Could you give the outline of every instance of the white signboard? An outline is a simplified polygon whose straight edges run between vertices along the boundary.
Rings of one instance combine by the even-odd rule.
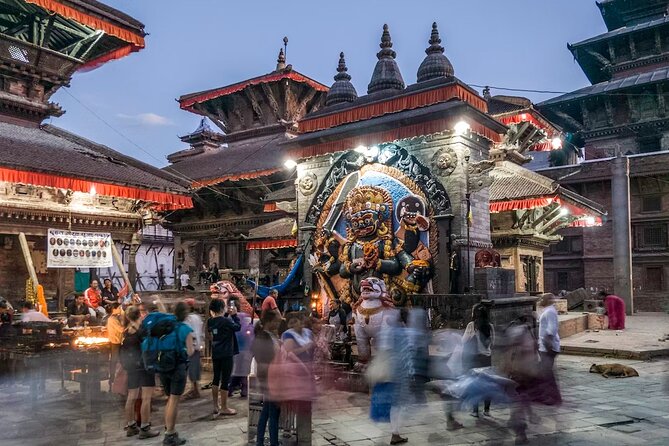
[[[111,248],[112,239],[110,233],[82,232],[53,229],[49,229],[47,239],[47,268],[107,268],[113,266],[113,260]]]

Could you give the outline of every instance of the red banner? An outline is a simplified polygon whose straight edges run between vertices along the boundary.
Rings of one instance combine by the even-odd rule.
[[[266,240],[248,241],[246,245],[246,250],[262,250],[275,249],[297,247],[298,244],[296,239],[277,239],[273,240]]]

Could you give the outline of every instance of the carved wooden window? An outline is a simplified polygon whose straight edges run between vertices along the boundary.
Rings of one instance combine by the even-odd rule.
[[[640,33],[635,39],[635,46],[637,54],[637,57],[641,57],[650,55],[655,53],[655,37],[653,31],[649,32]]]
[[[629,44],[628,40],[626,38],[622,38],[616,40],[615,47],[616,61],[618,62],[630,60],[631,56]]]
[[[667,247],[667,227],[666,223],[654,223],[652,224],[638,225],[635,229],[635,248],[638,250],[665,250]]]
[[[608,124],[608,119],[605,106],[602,100],[596,99],[587,104],[588,113],[592,127],[597,128],[602,127],[606,127]]]
[[[656,152],[662,150],[660,137],[656,135],[651,135],[653,136],[649,136],[643,137],[638,139],[638,153],[649,153]]]
[[[634,96],[634,100],[637,111],[637,118],[642,120],[655,118],[658,114],[658,106],[656,98],[656,92],[648,89],[643,89],[643,90],[636,92],[636,96]],[[658,141],[653,144],[659,147],[659,137],[655,136],[647,138],[650,140],[655,139]],[[651,150],[654,151],[660,150],[659,149]],[[640,152],[644,154],[648,152]]]
[[[661,266],[650,266],[645,268],[645,291],[664,291],[664,268]]]
[[[646,196],[641,196],[641,212],[645,213],[656,212],[660,212],[662,209],[662,195],[650,195]]]
[[[561,241],[556,244],[552,246],[551,253],[554,254],[565,254],[580,253],[582,250],[582,238],[579,236],[565,236]]]

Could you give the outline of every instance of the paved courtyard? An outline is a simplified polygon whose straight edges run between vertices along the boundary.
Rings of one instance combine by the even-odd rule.
[[[529,426],[530,443],[540,445],[666,445],[669,437],[669,396],[665,387],[669,360],[663,359],[650,362],[615,360],[636,367],[641,377],[625,379],[607,379],[588,373],[589,365],[603,360],[576,356],[561,356],[557,362],[565,404],[557,409],[535,408],[541,420]],[[63,394],[58,391],[59,383],[49,382],[47,394],[39,401],[34,413],[25,402],[27,387],[15,386],[11,389],[2,389],[3,399],[0,409],[0,443],[4,446],[32,445],[81,446],[160,444],[158,439],[146,440],[126,439],[122,430],[121,402],[111,400],[92,412],[81,407],[72,393]],[[368,419],[369,396],[363,394],[329,391],[315,404],[313,441],[315,446],[336,445],[367,446],[389,444],[389,425],[375,424]],[[404,432],[412,445],[443,444],[485,444],[496,445],[513,444],[513,437],[506,427],[508,408],[493,407],[491,419],[476,420],[464,413],[457,415],[466,428],[454,433],[446,432],[442,401],[433,394],[427,405],[410,411]],[[236,397],[233,403],[241,415],[209,422],[210,402],[208,398],[183,403],[178,428],[191,445],[204,446],[246,444],[246,421],[244,404]],[[164,402],[159,401],[153,424],[160,425]]]

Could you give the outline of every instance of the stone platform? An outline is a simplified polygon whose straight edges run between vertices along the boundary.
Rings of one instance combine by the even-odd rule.
[[[562,330],[566,333],[583,324],[583,316],[569,314],[560,317],[560,330],[562,351],[566,354],[647,360],[654,357],[669,356],[669,340],[660,340],[666,339],[669,332],[669,315],[665,313],[640,313],[626,318],[626,329],[621,331],[602,329],[588,329],[563,337]]]

